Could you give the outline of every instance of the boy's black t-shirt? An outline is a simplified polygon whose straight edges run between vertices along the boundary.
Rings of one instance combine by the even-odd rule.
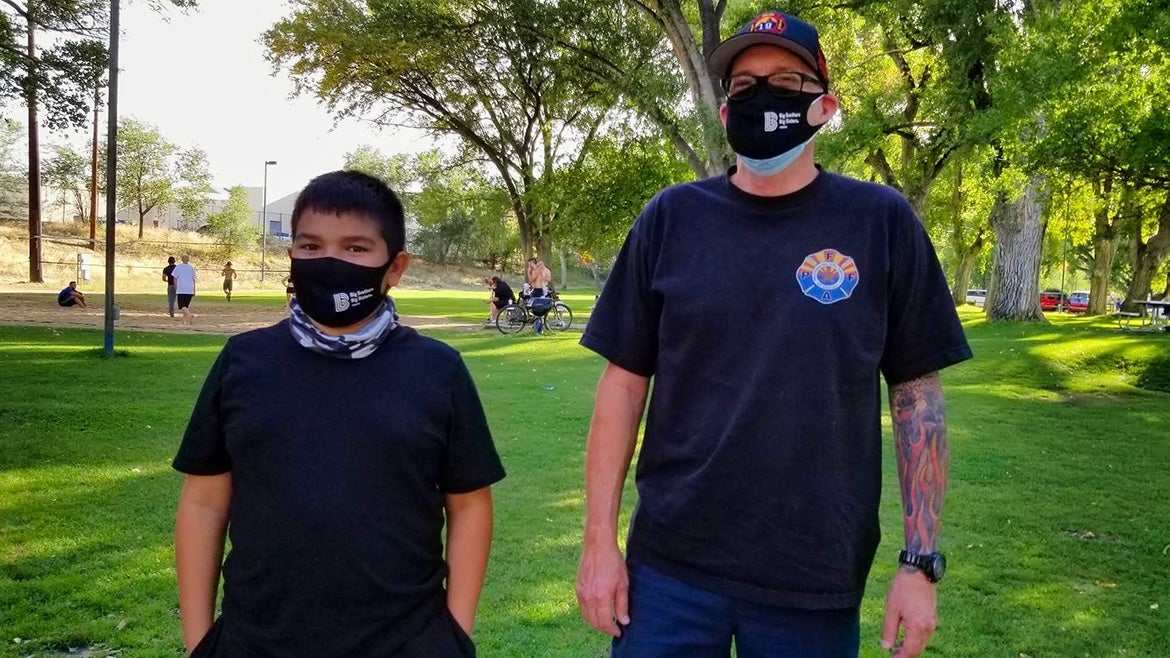
[[[354,360],[334,359],[303,348],[292,339],[287,322],[231,337],[213,365],[195,407],[173,467],[194,476],[231,473],[230,552],[223,566],[224,592],[219,656],[384,656],[392,653],[444,609],[447,568],[443,554],[444,495],[474,491],[499,481],[504,476],[472,378],[456,350],[405,327],[396,328],[372,356]]]
[[[639,500],[628,538],[628,555],[714,591],[771,604],[821,609],[855,607],[860,601],[879,538],[878,509],[881,481],[881,373],[890,385],[911,380],[971,357],[943,272],[928,237],[905,199],[890,188],[820,171],[813,183],[794,194],[774,198],[754,197],[735,187],[727,175],[665,189],[649,203],[631,230],[580,342],[618,366],[654,380],[636,476]]]
[[[173,276],[173,272],[176,266],[175,264],[169,264],[163,268],[163,273],[166,279],[168,285],[175,285],[175,281]]]

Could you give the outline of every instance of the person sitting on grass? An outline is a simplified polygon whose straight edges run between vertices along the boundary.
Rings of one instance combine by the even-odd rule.
[[[60,291],[58,298],[58,304],[62,307],[72,307],[74,306],[87,307],[84,295],[76,289],[76,281],[70,281],[67,287]]]
[[[187,475],[178,504],[175,543],[181,623],[186,649],[197,658],[249,656],[394,656],[404,658],[475,656],[471,635],[489,555],[493,520],[491,486],[505,476],[476,389],[458,351],[395,322],[393,301],[385,295],[408,267],[402,204],[384,182],[360,172],[344,171],[318,176],[299,194],[292,216],[291,271],[297,293],[291,301],[290,317],[273,326],[232,336],[211,368],[172,466]],[[212,624],[221,572],[224,580],[221,616]],[[221,567],[226,532],[230,525],[231,552]]]

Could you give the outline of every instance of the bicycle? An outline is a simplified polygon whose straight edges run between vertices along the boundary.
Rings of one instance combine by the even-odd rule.
[[[536,325],[539,320],[542,329],[550,331],[561,331],[571,327],[573,317],[571,309],[563,302],[554,297],[552,306],[546,314],[539,316],[533,313],[528,303],[510,303],[499,311],[496,322],[497,329],[503,334],[507,335],[519,333],[528,324]]]

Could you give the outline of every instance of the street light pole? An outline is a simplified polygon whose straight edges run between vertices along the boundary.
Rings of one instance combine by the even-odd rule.
[[[275,160],[269,160],[264,163],[264,179],[262,197],[261,224],[262,224],[262,255],[261,282],[263,283],[265,279],[266,265],[266,256],[267,246],[266,242],[267,232],[267,212],[266,208],[267,204],[266,198],[267,194],[267,172],[269,166],[278,164]]]

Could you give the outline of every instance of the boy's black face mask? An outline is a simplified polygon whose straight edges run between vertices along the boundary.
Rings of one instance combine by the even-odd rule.
[[[384,302],[383,278],[394,259],[379,267],[367,267],[331,257],[316,258],[292,258],[290,270],[297,298],[304,311],[311,319],[324,326],[331,327],[346,327],[357,323],[373,314]]]

